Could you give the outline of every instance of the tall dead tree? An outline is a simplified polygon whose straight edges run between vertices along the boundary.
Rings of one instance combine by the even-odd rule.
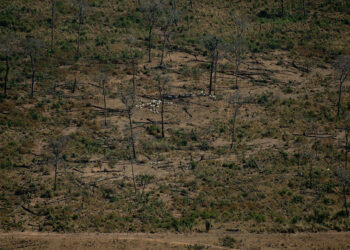
[[[178,16],[177,5],[177,1],[175,0],[170,0],[170,3],[172,7],[172,16],[173,16],[172,18],[175,25],[177,26],[178,22]]]
[[[168,89],[168,84],[170,81],[171,80],[169,76],[167,75],[159,75],[156,80],[157,80],[158,86],[158,93],[159,99],[161,102],[161,113],[160,111],[161,117],[161,130],[162,138],[166,137],[165,136],[164,124],[165,100],[165,95]]]
[[[84,23],[85,15],[85,4],[84,0],[75,0],[77,5],[78,10],[77,15],[77,25],[78,23],[77,31],[76,48],[76,58],[78,59],[80,56],[81,35],[82,27]]]
[[[54,36],[55,20],[55,10],[56,0],[51,0],[51,41],[50,45],[51,51],[53,51],[54,41]]]
[[[234,55],[235,59],[235,88],[238,89],[238,77],[241,63],[242,55],[245,51],[245,47],[243,43],[244,37],[244,31],[245,33],[247,27],[247,23],[244,17],[240,16],[239,14],[235,14],[234,16],[233,14],[233,19],[235,26],[235,32],[232,36],[233,40],[232,47],[232,51]]]
[[[153,29],[156,24],[158,21],[162,11],[162,6],[159,0],[147,0],[142,2],[141,7],[146,24],[148,28],[148,62],[152,62],[151,61],[152,37]]]
[[[136,97],[136,82],[137,66],[138,62],[137,61],[139,57],[140,54],[138,49],[137,46],[137,41],[135,37],[131,36],[128,40],[129,49],[130,59],[131,57],[132,75],[132,82],[133,92],[135,95],[135,99]]]
[[[340,75],[339,80],[339,86],[338,105],[337,115],[338,119],[340,117],[341,107],[341,102],[342,94],[343,84],[347,79],[347,78],[350,73],[350,55],[342,55],[338,57],[337,57],[335,62],[334,65],[335,69],[339,72]]]
[[[3,93],[6,97],[7,96],[8,80],[11,66],[10,64],[11,58],[14,52],[16,39],[14,38],[16,37],[9,35],[7,35],[0,38],[0,53],[4,55],[5,57],[5,73],[3,87]]]
[[[158,66],[163,67],[164,63],[164,58],[166,46],[167,41],[169,41],[170,33],[170,31],[169,30],[174,23],[176,17],[173,17],[177,14],[172,14],[170,9],[168,8],[164,8],[164,10],[160,19],[161,28],[163,35],[162,48],[160,64],[160,65]]]
[[[53,190],[56,191],[57,189],[57,179],[59,166],[59,162],[61,158],[62,154],[63,150],[64,151],[67,139],[67,138],[63,136],[58,136],[60,137],[52,138],[49,143],[49,148],[51,152],[54,156],[54,183]]]
[[[125,111],[127,115],[129,122],[129,130],[130,134],[129,139],[132,152],[130,159],[132,170],[132,175],[135,194],[136,196],[137,192],[136,181],[135,177],[134,168],[134,163],[137,159],[134,130],[132,116],[133,118],[133,114],[136,104],[135,94],[132,87],[131,89],[130,86],[125,85],[121,85],[118,92],[118,95],[125,107]]]
[[[130,138],[132,151],[133,153],[132,155],[135,160],[137,159],[135,143],[134,130],[132,118],[133,114],[136,104],[135,94],[133,90],[133,89],[126,85],[120,86],[119,90],[118,95],[125,107],[125,111],[127,115],[129,122]]]
[[[210,61],[210,67],[209,86],[209,95],[213,94],[212,93],[213,87],[213,76],[215,73],[216,66],[215,68],[215,66],[217,62],[216,61],[218,58],[218,53],[220,43],[221,43],[220,39],[216,36],[215,35],[211,35],[211,36],[204,37],[202,40],[203,47],[207,50],[209,59]]]
[[[33,99],[34,95],[34,89],[35,81],[36,67],[37,59],[41,51],[41,49],[43,46],[43,42],[40,40],[35,39],[31,37],[29,38],[27,38],[24,42],[24,47],[27,54],[28,54],[30,58],[31,72],[32,70],[31,77],[31,96]]]

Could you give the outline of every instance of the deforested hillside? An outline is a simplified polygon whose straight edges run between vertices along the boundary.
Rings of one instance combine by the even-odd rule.
[[[349,231],[350,137],[350,2],[344,0],[250,1],[124,0],[44,0],[1,0],[0,5],[0,78],[1,82],[0,109],[0,227],[2,231],[107,232],[248,232],[252,233],[342,231]],[[232,238],[223,238],[223,247],[242,247]]]

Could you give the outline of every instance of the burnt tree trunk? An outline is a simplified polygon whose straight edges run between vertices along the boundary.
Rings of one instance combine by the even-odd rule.
[[[4,81],[4,93],[5,97],[7,95],[7,91],[8,77],[10,69],[9,58],[8,54],[7,56],[6,54],[6,71]]]
[[[103,89],[104,105],[104,123],[106,127],[107,125],[107,114],[106,99],[105,85],[105,81],[103,79],[102,83],[103,85]]]
[[[152,34],[153,26],[151,26],[149,27],[148,42],[148,62],[151,63],[151,52]]]
[[[55,0],[51,0],[51,43],[50,48],[51,46],[51,51],[53,50],[54,38],[54,27],[55,21],[54,23],[55,19],[54,21],[55,15]]]
[[[209,90],[209,94],[210,96],[212,92],[213,78],[214,67],[215,61],[215,57],[213,54],[211,61],[210,72],[210,77]]]
[[[57,181],[58,165],[58,156],[56,156],[55,161],[54,177],[54,191],[58,190],[57,189]]]
[[[343,82],[344,82],[343,77],[343,73],[340,79],[339,91],[338,102],[338,106],[337,115],[338,119],[340,117],[341,105],[342,90]]]
[[[167,26],[165,27],[164,28],[163,37],[162,48],[162,52],[161,56],[160,67],[163,67],[164,61],[165,50],[166,46],[166,42],[168,38],[167,32],[168,26]]]
[[[35,78],[35,59],[33,53],[30,53],[31,65],[32,72],[31,79],[31,96],[33,99],[34,94],[34,90]]]
[[[164,99],[162,96],[161,101],[161,124],[162,138],[166,137],[165,136],[164,127]]]
[[[235,141],[235,134],[236,118],[238,113],[239,107],[240,106],[236,106],[235,109],[233,117],[232,125],[231,138],[231,142],[230,149],[232,149]]]
[[[133,159],[135,159],[136,161],[137,158],[135,144],[134,139],[134,135],[132,121],[131,113],[132,112],[128,111],[129,124],[130,130],[130,136],[131,144],[133,152]]]

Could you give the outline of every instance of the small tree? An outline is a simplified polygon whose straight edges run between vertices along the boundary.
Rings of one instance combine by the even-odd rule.
[[[343,84],[347,79],[348,76],[350,72],[350,55],[342,55],[338,57],[337,57],[335,62],[334,65],[335,69],[340,73],[339,82],[339,86],[338,105],[337,116],[339,119],[340,115],[341,109],[341,104],[342,92]]]
[[[160,111],[161,117],[161,128],[162,138],[166,137],[165,136],[164,125],[164,116],[165,98],[164,98],[166,93],[168,89],[168,84],[170,81],[171,80],[169,76],[167,75],[159,75],[156,80],[157,80],[158,84],[158,92],[159,98],[161,102],[161,113]]]
[[[53,190],[56,191],[57,189],[57,185],[58,165],[62,155],[63,150],[64,151],[67,138],[63,136],[58,136],[60,137],[52,138],[49,143],[49,148],[51,152],[54,156],[54,183]]]
[[[156,24],[157,23],[162,12],[162,6],[159,0],[147,0],[142,2],[141,7],[148,30],[148,62],[151,62],[151,57],[152,39],[152,35],[153,29]]]
[[[1,37],[0,42],[0,53],[5,55],[5,64],[6,66],[4,79],[3,92],[5,96],[7,95],[8,79],[10,71],[11,66],[10,64],[11,58],[14,52],[16,40],[15,37],[14,37],[10,35],[6,35],[6,36]]]
[[[34,93],[35,76],[36,72],[36,65],[37,59],[41,51],[41,49],[43,46],[43,42],[40,40],[39,40],[32,38],[28,38],[23,42],[25,43],[24,45],[26,53],[29,55],[30,59],[31,71],[32,71],[31,78],[31,96],[33,99]]]
[[[350,176],[348,170],[340,167],[336,169],[336,175],[341,186],[343,199],[343,204],[345,211],[346,216],[348,217],[349,215],[347,201],[347,196],[348,188],[350,181]]]
[[[208,51],[208,55],[210,62],[209,91],[209,95],[211,95],[213,88],[213,75],[215,74],[214,70],[215,71],[218,58],[219,48],[220,43],[221,43],[220,39],[216,36],[215,35],[211,35],[211,36],[204,37],[202,40],[203,47]]]

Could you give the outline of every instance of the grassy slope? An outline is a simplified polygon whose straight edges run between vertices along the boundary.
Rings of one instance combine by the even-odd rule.
[[[9,97],[1,99],[0,128],[0,225],[3,230],[20,230],[24,229],[64,231],[123,231],[204,230],[206,220],[216,228],[256,231],[348,230],[348,220],[341,216],[342,202],[333,169],[345,161],[341,152],[344,141],[343,127],[350,104],[349,87],[344,87],[343,114],[341,120],[336,119],[337,84],[334,78],[335,74],[330,64],[338,53],[349,53],[349,6],[342,1],[314,1],[308,4],[308,18],[303,18],[301,9],[287,7],[285,18],[278,17],[279,7],[274,1],[250,1],[234,4],[229,1],[199,1],[191,12],[185,7],[188,1],[179,1],[183,19],[175,29],[169,47],[166,72],[172,76],[172,94],[207,91],[208,65],[199,41],[202,37],[214,31],[227,41],[234,29],[229,13],[232,8],[246,14],[250,22],[246,38],[250,50],[244,58],[243,72],[255,75],[240,77],[241,94],[249,101],[240,110],[237,129],[238,142],[230,151],[230,119],[233,111],[226,101],[233,90],[232,64],[225,60],[220,61],[216,100],[206,97],[197,97],[190,100],[175,101],[167,106],[166,139],[159,139],[158,127],[136,123],[138,162],[135,166],[139,185],[142,191],[141,177],[146,175],[152,179],[140,201],[135,198],[130,173],[126,118],[118,113],[109,113],[107,129],[103,124],[103,116],[93,105],[102,106],[102,92],[89,84],[98,84],[96,77],[102,72],[109,75],[107,104],[112,108],[123,108],[116,94],[119,84],[130,80],[131,68],[128,62],[126,39],[130,33],[137,37],[139,49],[145,52],[147,33],[142,20],[142,15],[130,1],[122,1],[117,5],[107,1],[90,1],[87,10],[88,17],[84,25],[81,60],[75,61],[74,8],[65,1],[57,1],[56,49],[52,54],[42,53],[39,62],[35,99],[29,97],[30,70],[28,58],[19,49],[13,59]],[[1,33],[7,33],[12,29],[22,38],[29,34],[46,39],[49,33],[49,3],[29,1],[7,1],[1,4]],[[156,85],[154,78],[160,71],[157,67],[160,41],[154,50],[153,64],[146,63],[146,58],[140,59],[137,79],[139,99],[146,103],[148,99],[140,96],[150,96],[156,99]],[[48,152],[48,139],[58,134],[71,135],[60,165],[59,188],[56,193],[52,193],[53,177],[52,155]],[[159,116],[143,108],[135,113],[134,121],[160,120]],[[316,132],[331,135],[331,138],[316,140],[303,135]],[[79,83],[77,92],[72,95],[70,88],[76,76]],[[311,161],[299,156],[306,152],[314,154],[319,156]],[[308,188],[309,167],[313,166],[313,186]],[[311,69],[309,73],[300,71],[292,65]],[[160,33],[157,28],[154,40],[158,42]],[[21,206],[31,209],[36,215],[24,210]],[[99,172],[104,169],[120,172]],[[186,106],[192,118],[183,110]],[[57,87],[53,93],[54,83]]]

